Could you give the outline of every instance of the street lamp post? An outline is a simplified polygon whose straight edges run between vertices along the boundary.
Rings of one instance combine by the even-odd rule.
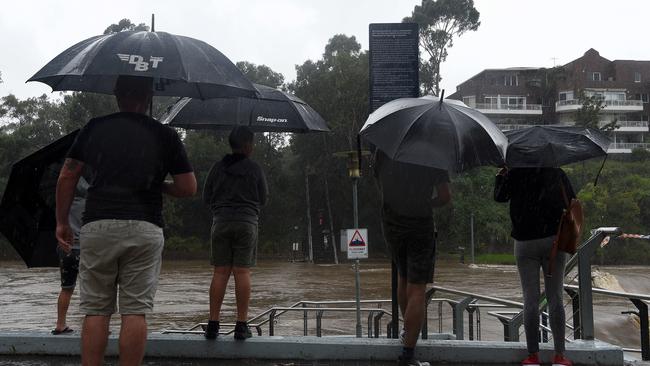
[[[360,159],[362,155],[367,155],[371,154],[367,151],[356,150],[358,151],[350,151],[338,152],[334,154],[335,156],[348,158],[348,172],[349,176],[352,180],[353,216],[354,229],[359,229],[358,206],[358,181],[361,176],[360,167]],[[362,337],[362,329],[360,305],[360,263],[359,259],[355,259],[355,287],[356,309],[356,337]]]

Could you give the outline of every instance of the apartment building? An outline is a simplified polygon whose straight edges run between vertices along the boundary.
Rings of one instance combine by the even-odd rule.
[[[580,95],[595,97],[602,101],[603,108],[600,114],[601,125],[616,121],[618,128],[610,133],[613,143],[610,149],[610,153],[628,153],[637,148],[650,149],[650,137],[648,126],[650,111],[649,99],[650,91],[650,61],[617,60],[611,61],[603,57],[594,49],[590,49],[581,57],[555,69],[537,68],[523,68],[487,69],[457,86],[457,91],[448,98],[461,100],[490,117],[503,130],[517,129],[539,124],[556,124],[573,125],[575,121],[575,113],[583,106],[579,99]]]

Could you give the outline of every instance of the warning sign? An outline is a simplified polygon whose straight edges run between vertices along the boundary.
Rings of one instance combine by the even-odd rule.
[[[347,253],[348,259],[361,259],[368,258],[368,250],[367,229],[347,229]]]

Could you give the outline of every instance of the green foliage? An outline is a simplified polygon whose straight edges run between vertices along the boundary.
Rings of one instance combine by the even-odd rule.
[[[130,21],[130,20],[125,18],[121,20],[117,23],[112,24],[105,29],[103,34],[110,34],[117,33],[123,31],[133,31],[131,30],[140,31],[149,31],[150,28],[145,23],[135,24]]]
[[[420,43],[429,58],[421,66],[421,80],[423,93],[439,95],[439,85],[442,78],[440,74],[440,65],[445,61],[448,54],[447,49],[453,46],[453,37],[459,37],[467,31],[476,31],[480,25],[480,13],[475,9],[473,0],[422,0],[421,5],[416,5],[410,17],[403,18],[403,22],[414,22],[419,24],[420,32]]]
[[[600,127],[600,113],[605,107],[603,99],[596,96],[588,96],[582,92],[579,96],[579,101],[582,106],[574,113],[575,125],[585,127],[603,130],[604,131],[611,131],[617,129],[618,127],[615,120]]]
[[[256,83],[275,88],[279,88],[283,86],[284,82],[284,76],[280,73],[274,71],[269,67],[265,65],[258,65],[245,61],[236,62],[236,65],[248,79]]]

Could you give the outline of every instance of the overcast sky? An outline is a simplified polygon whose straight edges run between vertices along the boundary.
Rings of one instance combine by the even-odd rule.
[[[0,14],[0,69],[4,83],[0,85],[0,97],[12,92],[22,99],[50,92],[50,88],[41,83],[23,83],[57,54],[80,40],[102,33],[107,26],[127,17],[135,23],[150,22],[151,13],[156,13],[156,30],[198,38],[217,48],[234,62],[243,60],[266,65],[283,74],[287,82],[295,79],[295,66],[309,59],[318,60],[329,38],[338,33],[356,36],[364,49],[368,49],[368,23],[400,22],[420,0],[303,0],[133,1],[48,1],[22,0],[4,2]],[[442,86],[450,95],[458,84],[484,69],[520,66],[551,67],[555,64],[564,64],[580,56],[589,48],[596,48],[605,58],[650,60],[647,23],[650,2],[645,0],[474,0],[480,15],[481,25],[477,32],[468,33],[456,40],[442,69]]]

